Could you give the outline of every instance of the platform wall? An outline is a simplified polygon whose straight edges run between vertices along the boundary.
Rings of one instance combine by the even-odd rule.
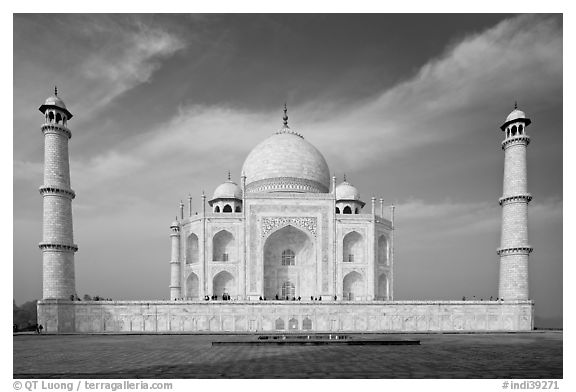
[[[207,302],[185,301],[82,301],[44,300],[38,302],[38,320],[46,333],[173,333],[216,332],[272,332],[276,331],[291,332],[442,332],[471,331],[528,331],[533,329],[533,303],[529,301],[373,301],[364,303],[340,301],[336,302],[242,301],[211,301]]]

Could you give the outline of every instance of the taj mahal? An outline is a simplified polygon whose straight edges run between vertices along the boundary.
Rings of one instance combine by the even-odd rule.
[[[383,198],[378,214],[372,199],[372,210],[368,213],[363,212],[364,204],[356,187],[345,181],[336,186],[336,177],[330,177],[329,168],[322,154],[301,135],[290,128],[285,107],[282,128],[254,148],[245,160],[239,185],[229,179],[217,187],[206,205],[206,195],[202,196],[202,215],[192,215],[191,204],[186,217],[181,203],[180,219],[172,222],[171,299],[197,300],[206,297],[244,300],[283,299],[332,300],[340,298],[353,301],[390,300],[392,275],[391,248],[392,222],[383,217]]]
[[[271,332],[391,332],[522,331],[533,329],[534,304],[528,297],[528,259],[532,249],[528,242],[528,205],[532,197],[527,190],[526,152],[530,139],[525,130],[532,121],[516,106],[502,124],[504,160],[503,196],[498,201],[502,208],[501,244],[497,250],[500,266],[498,301],[394,300],[394,206],[384,206],[384,198],[363,200],[360,192],[345,176],[338,184],[321,152],[289,126],[286,105],[280,128],[250,151],[239,173],[239,182],[234,182],[231,175],[208,196],[203,193],[199,212],[192,213],[192,198],[188,197],[188,209],[181,201],[179,215],[170,225],[171,253],[166,277],[170,277],[169,300],[145,301],[76,301],[74,257],[78,248],[73,239],[72,202],[76,195],[70,184],[68,144],[73,132],[67,126],[72,115],[56,92],[39,107],[45,121],[41,128],[45,145],[44,182],[40,189],[43,200],[43,239],[40,244],[43,260],[43,299],[38,302],[38,321],[48,333],[174,333],[229,332],[248,333]]]

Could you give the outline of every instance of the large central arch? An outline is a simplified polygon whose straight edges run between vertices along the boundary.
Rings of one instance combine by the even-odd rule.
[[[264,259],[263,268],[264,296],[272,300],[277,295],[282,297],[283,289],[287,293],[286,287],[294,286],[294,296],[307,298],[314,295],[318,296],[319,291],[316,286],[316,253],[313,240],[303,231],[293,226],[289,225],[274,232],[266,239],[263,251]]]

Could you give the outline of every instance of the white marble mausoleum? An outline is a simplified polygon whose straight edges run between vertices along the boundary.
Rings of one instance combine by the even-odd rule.
[[[370,209],[366,212],[358,190],[346,180],[337,185],[322,154],[300,134],[290,128],[285,108],[283,126],[249,153],[242,168],[239,184],[230,179],[218,186],[206,204],[206,196],[202,195],[201,214],[193,214],[191,202],[186,215],[181,203],[180,219],[172,222],[171,299],[195,300],[199,299],[266,300],[335,300],[364,301],[392,299],[392,221],[385,218],[382,198],[377,212],[374,198]]]

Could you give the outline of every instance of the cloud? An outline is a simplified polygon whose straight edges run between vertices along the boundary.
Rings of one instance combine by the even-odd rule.
[[[528,15],[506,19],[491,29],[465,38],[451,45],[442,55],[426,64],[412,77],[383,92],[370,102],[362,102],[355,107],[341,107],[332,103],[305,103],[292,109],[298,115],[296,129],[320,149],[328,159],[349,171],[360,170],[379,160],[380,164],[423,146],[438,143],[464,133],[473,134],[497,127],[502,115],[502,106],[519,96],[524,100],[552,101],[561,98],[562,78],[562,36],[560,23],[557,18]],[[215,105],[182,107],[175,117],[143,135],[137,135],[130,152],[125,150],[97,158],[102,162],[107,159],[116,160],[118,155],[135,156],[127,162],[148,160],[153,163],[153,170],[170,165],[170,173],[180,173],[174,165],[175,157],[189,160],[201,171],[207,171],[215,162],[194,159],[192,155],[205,156],[207,151],[216,151],[219,160],[238,162],[259,140],[271,134],[277,126],[279,113],[256,113]],[[120,63],[127,61],[127,65],[116,68],[115,63],[101,64],[99,58],[88,59],[89,69],[101,69],[98,74],[109,85],[114,85],[113,80],[121,80],[115,94],[133,84],[145,81],[157,66],[157,60],[181,48],[181,43],[158,31],[144,29],[143,35],[128,33],[121,41],[130,43],[118,58]],[[111,58],[121,45],[111,45],[105,58]],[[298,124],[306,124],[305,129],[298,129]],[[140,166],[128,166],[131,171]]]
[[[163,60],[169,57],[186,46],[184,41],[178,37],[160,28],[147,25],[139,20],[135,22],[120,26],[114,22],[114,28],[108,30],[97,24],[92,25],[93,29],[87,29],[86,34],[98,34],[103,43],[99,49],[87,57],[81,66],[81,73],[87,80],[98,83],[99,88],[91,93],[92,105],[103,106],[107,104],[117,96],[137,85],[148,82],[155,71],[159,69]]]
[[[407,151],[425,145],[441,142],[458,134],[478,132],[497,127],[502,115],[502,105],[510,106],[514,99],[519,99],[520,103],[536,101],[540,106],[557,105],[562,96],[562,27],[558,18],[529,15],[506,19],[494,27],[483,32],[469,36],[450,46],[441,56],[428,62],[411,78],[383,92],[370,102],[360,102],[357,107],[333,107],[315,102],[308,104],[304,111],[309,114],[310,127],[323,140],[330,141],[326,151],[328,155],[341,158],[346,166],[358,169],[371,164],[374,159],[390,160]],[[367,159],[358,160],[349,150],[356,151]],[[361,132],[361,136],[353,137],[357,132]]]

